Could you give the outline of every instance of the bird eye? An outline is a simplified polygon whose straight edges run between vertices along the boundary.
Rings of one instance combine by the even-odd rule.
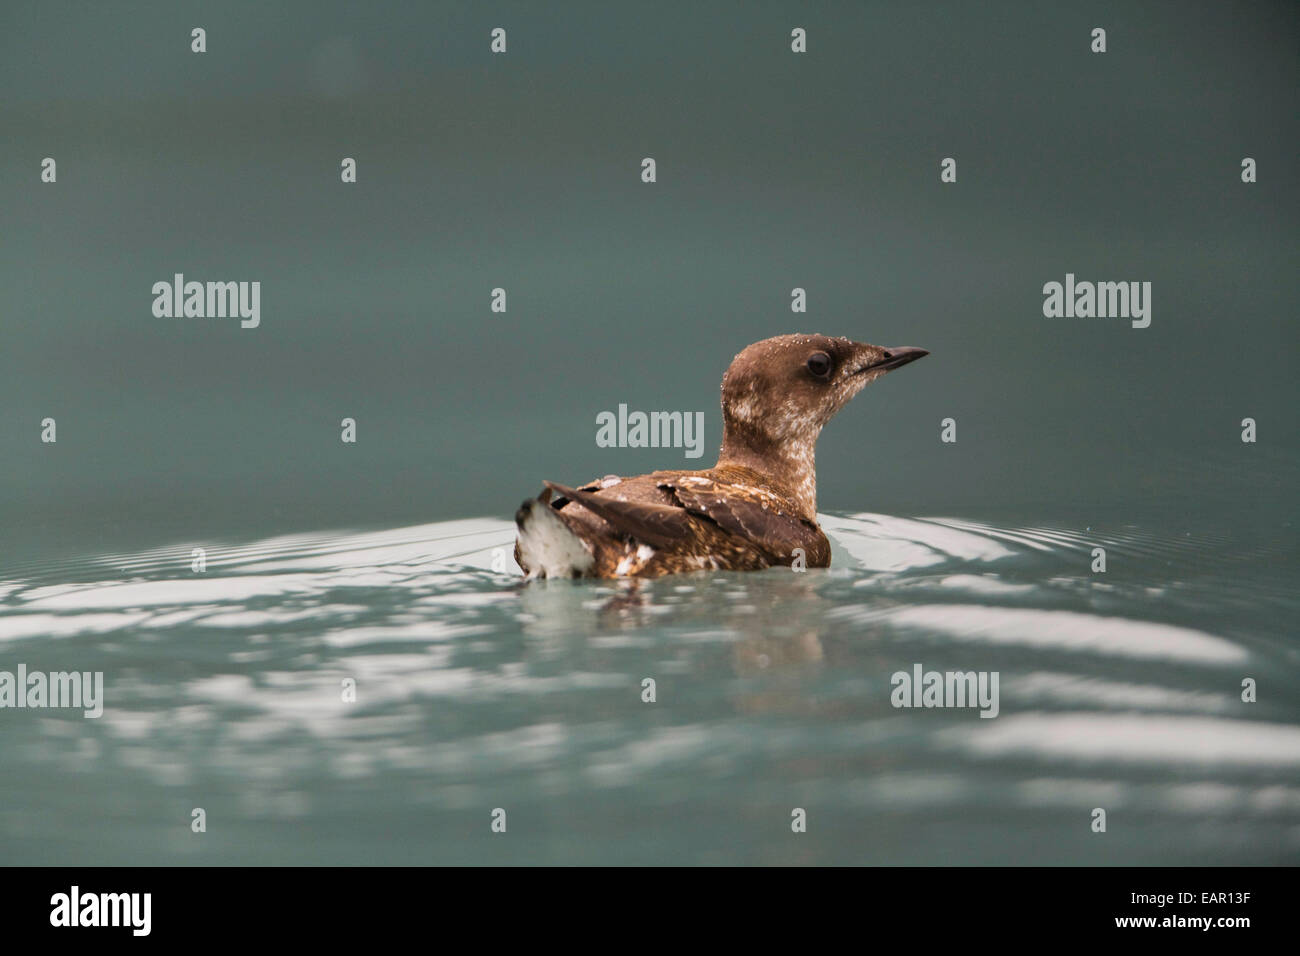
[[[819,378],[824,378],[828,377],[832,367],[832,360],[826,353],[818,351],[814,353],[807,359],[806,366],[813,375]]]

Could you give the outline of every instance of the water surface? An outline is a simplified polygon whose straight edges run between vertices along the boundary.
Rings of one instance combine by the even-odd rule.
[[[5,713],[0,844],[9,863],[1245,863],[1295,862],[1300,856],[1300,676],[1291,638],[1276,626],[1297,612],[1287,547],[1218,536],[1163,538],[1135,529],[998,528],[964,520],[860,514],[823,516],[836,552],[832,570],[689,574],[644,582],[520,582],[508,551],[514,527],[487,519],[208,545],[206,572],[192,571],[189,544],[29,568],[0,584],[0,655],[34,669],[103,670],[108,702],[99,720],[31,709]],[[912,668],[1000,672],[1000,715],[982,720],[974,710],[898,710],[890,705],[890,674]],[[1141,556],[1144,576],[1089,571],[1096,544],[1120,567]],[[1258,678],[1260,702],[1240,701],[1240,680]],[[190,832],[192,808],[206,809],[208,832]],[[793,808],[808,811],[807,833],[791,833]],[[1107,810],[1107,833],[1090,831],[1093,808]],[[494,809],[506,810],[507,833],[490,832]],[[357,702],[342,702],[343,679],[356,680]],[[656,680],[656,702],[641,701],[645,677]]]

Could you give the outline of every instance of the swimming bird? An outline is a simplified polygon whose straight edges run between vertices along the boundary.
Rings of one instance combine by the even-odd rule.
[[[721,392],[723,438],[716,466],[700,471],[659,471],[631,478],[610,476],[573,488],[548,480],[538,498],[526,500],[515,515],[518,532],[514,556],[527,577],[651,577],[696,570],[753,570],[802,561],[804,567],[828,567],[831,545],[816,520],[815,444],[824,425],[864,387],[890,371],[930,354],[916,347],[889,348],[821,335],[792,334],[774,337],[749,345],[735,357],[723,378]]]

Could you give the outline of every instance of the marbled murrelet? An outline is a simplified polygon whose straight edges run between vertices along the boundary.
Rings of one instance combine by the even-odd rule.
[[[574,489],[550,481],[538,498],[526,500],[515,515],[519,531],[514,555],[528,577],[650,577],[695,570],[752,570],[793,563],[799,551],[808,567],[829,567],[831,547],[816,521],[815,444],[823,426],[861,389],[887,372],[929,354],[919,347],[888,348],[819,335],[782,335],[750,345],[735,357],[722,381],[723,440],[717,465],[704,471],[660,471],[632,478],[607,477]]]

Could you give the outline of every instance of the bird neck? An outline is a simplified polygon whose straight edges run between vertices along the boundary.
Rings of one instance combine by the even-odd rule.
[[[817,435],[801,436],[778,441],[741,423],[724,420],[724,430],[717,468],[742,467],[759,473],[799,507],[801,517],[816,522],[816,494],[815,447]]]

